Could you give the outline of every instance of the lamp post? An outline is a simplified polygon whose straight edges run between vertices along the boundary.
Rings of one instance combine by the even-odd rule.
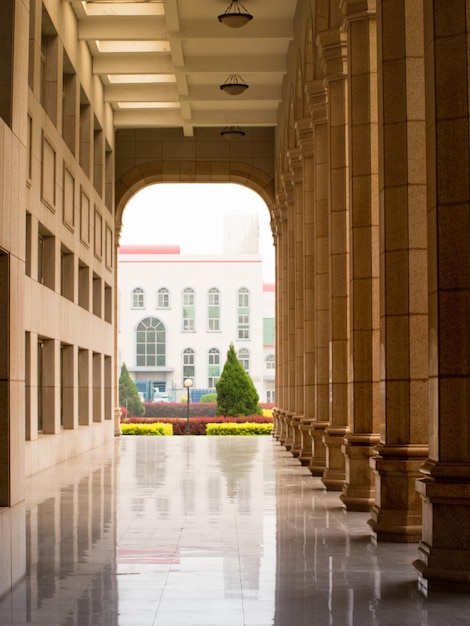
[[[193,383],[192,379],[188,378],[184,380],[184,385],[187,391],[187,417],[186,434],[190,436],[190,389]]]

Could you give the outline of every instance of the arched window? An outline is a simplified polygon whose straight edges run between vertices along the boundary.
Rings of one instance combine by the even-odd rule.
[[[250,364],[250,355],[248,349],[244,348],[243,348],[239,350],[237,357],[239,361],[243,367],[246,372],[249,372]]]
[[[132,293],[132,308],[137,309],[144,308],[145,304],[145,294],[143,289],[141,288],[135,288]]]
[[[168,289],[166,288],[160,288],[157,292],[157,308],[161,309],[165,309],[170,308],[170,294]]]
[[[194,384],[195,374],[195,354],[193,349],[188,348],[183,351],[183,381],[188,378],[192,379]]]
[[[250,339],[250,295],[247,288],[240,288],[238,292],[237,321],[237,336],[239,340],[246,340]]]
[[[165,328],[162,322],[155,318],[150,317],[141,321],[137,327],[136,336],[136,365],[152,367],[161,366],[165,366],[166,362],[166,333]]]
[[[186,332],[194,332],[195,328],[195,293],[193,289],[188,287],[183,291],[182,302],[182,311],[183,319],[182,330]]]
[[[272,354],[271,354],[267,356],[265,361],[266,369],[275,369],[275,356]]]
[[[214,388],[216,384],[220,377],[220,353],[218,349],[214,348],[209,350],[208,357],[208,388]]]
[[[208,293],[208,331],[214,332],[220,331],[220,291],[216,288],[211,288]]]

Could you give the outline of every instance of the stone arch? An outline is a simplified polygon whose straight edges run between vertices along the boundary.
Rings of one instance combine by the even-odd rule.
[[[240,162],[224,161],[176,161],[150,161],[132,168],[116,180],[115,192],[116,218],[116,241],[119,241],[122,224],[122,218],[125,207],[132,196],[145,187],[151,184],[162,183],[235,183],[243,185],[256,192],[266,203],[272,220],[275,203],[274,180],[270,175],[257,167]]]

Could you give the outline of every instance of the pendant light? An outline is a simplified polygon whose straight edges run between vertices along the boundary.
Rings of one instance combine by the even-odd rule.
[[[248,87],[248,86],[239,75],[235,74],[231,74],[221,86],[220,84],[220,89],[229,95],[238,95],[244,92]]]
[[[224,13],[218,16],[218,20],[222,23],[232,28],[239,28],[243,26],[249,22],[253,17],[241,3],[237,0],[232,0],[229,6]]]
[[[239,139],[243,137],[246,133],[238,126],[226,126],[220,133],[220,135],[226,139],[232,140],[235,139]]]

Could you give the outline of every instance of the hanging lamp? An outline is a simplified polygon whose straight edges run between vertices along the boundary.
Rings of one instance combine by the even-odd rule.
[[[221,136],[227,139],[233,140],[234,139],[238,139],[242,137],[246,134],[239,126],[226,126],[220,133]]]
[[[218,16],[218,20],[222,23],[232,28],[239,28],[243,26],[253,19],[253,17],[241,3],[237,0],[232,0],[229,6],[224,13]]]
[[[236,74],[231,74],[221,86],[220,84],[220,89],[229,95],[238,95],[244,92],[249,86],[243,80],[240,76]]]

